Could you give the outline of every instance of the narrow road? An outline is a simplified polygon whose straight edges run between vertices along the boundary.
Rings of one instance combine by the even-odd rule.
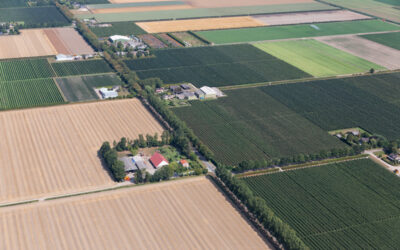
[[[368,150],[364,152],[364,153],[368,154],[371,159],[372,160],[380,165],[384,167],[390,171],[394,173],[395,170],[399,170],[399,173],[397,174],[396,175],[400,177],[400,166],[393,166],[384,161],[374,154],[376,152],[382,151],[382,149],[376,149],[372,150]]]
[[[196,150],[197,149],[192,148],[193,152],[197,155],[202,164],[207,168],[209,172],[215,173],[216,167],[213,163],[207,160],[201,153]]]

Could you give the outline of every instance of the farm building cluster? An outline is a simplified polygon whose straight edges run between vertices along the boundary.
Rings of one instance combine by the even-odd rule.
[[[214,99],[225,96],[224,93],[217,88],[213,87],[204,86],[200,88],[195,87],[193,84],[187,83],[189,84],[173,85],[168,88],[157,88],[155,93],[162,95],[163,100],[170,100],[174,99],[183,100],[197,100]]]
[[[95,90],[100,99],[105,99],[114,98],[118,97],[118,91],[120,88],[120,86],[115,86],[111,88],[104,87],[96,89]]]
[[[121,44],[124,49],[128,48],[128,47],[138,51],[144,51],[147,47],[147,46],[143,41],[143,40],[133,35],[131,36],[114,35],[109,37],[109,41],[114,44],[119,45],[117,44]]]

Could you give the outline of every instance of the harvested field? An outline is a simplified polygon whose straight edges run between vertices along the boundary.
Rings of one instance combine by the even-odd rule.
[[[342,21],[346,21],[366,19],[370,19],[370,17],[353,12],[346,10],[335,10],[331,11],[309,12],[281,14],[267,15],[263,15],[253,16],[254,19],[266,25],[284,25],[293,24],[312,23],[325,22]]]
[[[139,35],[138,37],[143,40],[144,44],[145,43],[152,48],[158,49],[162,48],[166,48],[167,46],[160,40],[154,36],[150,34],[142,34],[144,35]]]
[[[307,40],[292,40],[276,42],[271,42],[255,44],[256,47],[312,75],[316,77],[322,77],[338,75],[344,75],[356,73],[363,73],[367,72],[372,68],[379,70],[383,70],[385,68],[376,64],[340,50],[318,41],[311,39]]]
[[[140,27],[149,33],[175,32],[192,30],[191,31],[203,30],[220,29],[238,28],[249,27],[254,27],[263,26],[263,23],[252,18],[247,16],[242,17],[235,17],[213,18],[196,19],[182,20],[164,21],[154,22],[141,22],[135,23]]]
[[[113,13],[136,12],[155,11],[176,10],[185,9],[189,9],[193,8],[189,5],[168,5],[164,6],[145,6],[137,7],[117,8],[95,9],[91,10],[92,13],[96,14]]]
[[[158,36],[162,39],[164,40],[162,41],[172,47],[183,47],[183,45],[171,37],[167,34],[163,33],[164,34],[158,34]]]
[[[239,43],[260,41],[286,39],[335,35],[339,35],[365,33],[375,32],[394,31],[400,30],[400,26],[390,23],[384,22],[380,20],[359,20],[355,21],[349,21],[313,24],[314,25],[304,24],[268,27],[245,28],[241,29],[214,30],[210,31],[198,31],[197,34],[206,39],[217,44],[234,43]]]
[[[186,0],[188,3],[196,7],[205,8],[226,7],[234,7],[247,6],[268,5],[290,4],[307,3],[311,3],[315,1],[311,0],[245,0],[247,1],[239,0],[217,0],[219,1],[213,0]]]
[[[71,28],[54,28],[50,29],[45,29],[44,31],[53,45],[56,49],[58,54],[67,54],[71,55],[78,54],[93,54],[94,51],[86,42],[75,29]]]
[[[186,179],[142,186],[104,193],[45,202],[12,208],[5,208],[0,210],[0,224],[3,232],[0,236],[0,248],[4,250],[20,249],[41,249],[45,250],[64,249],[136,249],[270,249],[268,245],[228,201],[212,182],[204,177]]]
[[[76,105],[66,105],[54,107],[0,112],[0,137],[3,141],[0,145],[0,159],[8,164],[0,164],[0,202],[14,201],[40,197],[52,194],[58,194],[84,190],[112,184],[113,182],[108,173],[104,170],[98,157],[97,152],[104,141],[118,140],[122,137],[135,138],[140,134],[161,134],[163,130],[159,124],[136,98],[127,100],[109,101]]]
[[[53,55],[57,54],[57,50],[52,44],[46,35],[43,29],[28,29],[26,30],[21,30],[21,35],[4,36],[0,36],[0,59],[18,58],[29,57],[46,56]]]
[[[375,63],[385,67],[392,70],[400,68],[400,51],[386,46],[357,36],[345,36],[341,37],[334,37],[318,38],[318,40],[331,46],[359,57],[364,59]]]

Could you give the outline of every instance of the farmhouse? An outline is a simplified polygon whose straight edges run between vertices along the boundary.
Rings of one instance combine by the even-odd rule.
[[[152,164],[156,169],[160,168],[169,164],[167,160],[164,157],[164,156],[157,152],[150,158],[150,161]]]
[[[186,168],[190,167],[189,166],[189,162],[187,160],[183,159],[179,161],[180,165]]]

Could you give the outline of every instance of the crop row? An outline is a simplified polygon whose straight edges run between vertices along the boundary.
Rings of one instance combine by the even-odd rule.
[[[0,22],[23,22],[26,27],[45,27],[64,26],[69,24],[68,20],[61,13],[55,6],[47,6],[45,7],[10,8],[4,9],[0,9]]]
[[[29,107],[49,105],[63,103],[64,101],[58,89],[53,80],[49,78],[50,79],[40,79],[20,81],[8,82],[0,82],[0,109],[9,109]]]
[[[24,80],[40,78],[47,78],[55,76],[49,64],[46,59],[29,59],[27,60],[20,60],[0,61],[0,81],[9,81]]]
[[[86,61],[78,61],[58,63],[52,63],[51,65],[58,76],[63,77],[61,76],[79,75],[92,74],[105,73],[112,72],[112,70],[108,64],[103,60],[88,60]]]
[[[323,249],[334,246],[338,248],[352,249],[357,248],[379,248],[382,240],[385,236],[385,231],[394,231],[399,234],[398,219],[400,215],[400,197],[393,190],[400,185],[396,177],[367,159],[348,162],[281,173],[244,178],[243,180],[248,184],[255,194],[266,200],[268,204],[280,218],[291,226],[310,248]],[[376,231],[374,227],[377,222],[389,225],[393,217],[397,217],[397,223],[390,228],[382,231]],[[382,238],[375,241],[367,240],[370,236],[374,238]],[[378,178],[380,182],[373,182]]]

